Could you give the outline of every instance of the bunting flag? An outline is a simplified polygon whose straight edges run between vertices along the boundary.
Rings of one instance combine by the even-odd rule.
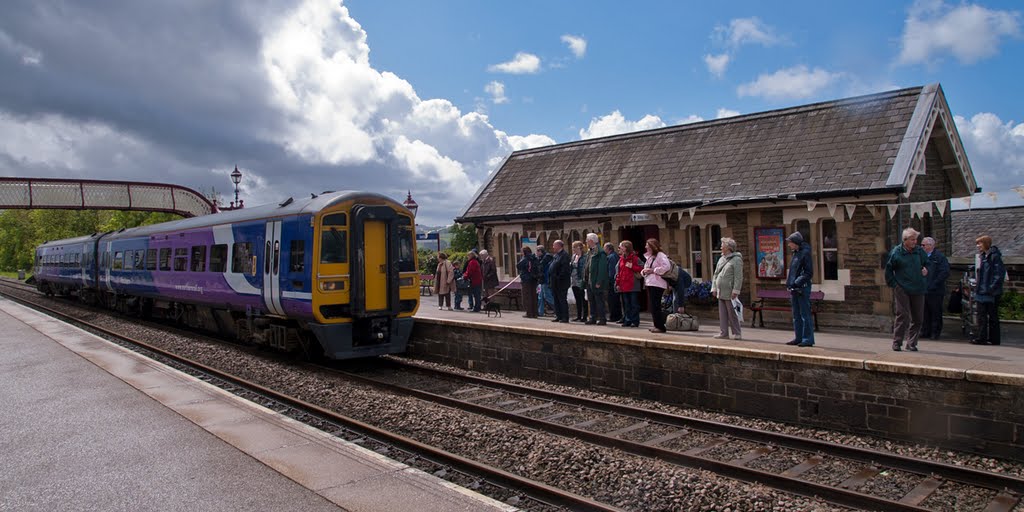
[[[986,194],[993,203],[996,203],[998,199],[998,196],[996,192],[988,192]]]
[[[967,197],[965,197],[961,198],[961,202],[969,208],[971,207],[972,199],[971,195]]]
[[[947,201],[937,201],[934,203],[939,212],[940,216],[944,217],[944,213],[947,205]]]
[[[835,214],[838,204],[836,203],[826,203],[827,209],[828,207],[829,214],[834,220],[835,218]]]
[[[857,205],[855,204],[844,204],[848,219],[852,219]]]
[[[892,219],[895,215],[898,209],[899,205],[891,204],[890,205],[886,205],[889,214],[889,218]]]
[[[910,208],[912,217],[917,217],[923,220],[924,214],[931,214],[932,202],[928,201],[929,202],[920,202],[912,203]]]
[[[694,219],[695,213],[697,209],[696,207],[692,207],[688,209],[688,213],[691,221]]]
[[[1010,189],[1018,193],[1018,195],[1022,198],[1024,198],[1024,186],[1018,186]]]
[[[872,205],[864,205],[864,208],[867,209],[874,219],[878,219],[880,214],[880,211],[878,206]]]
[[[812,201],[807,201],[806,200],[808,212],[813,211],[818,204],[818,202]]]

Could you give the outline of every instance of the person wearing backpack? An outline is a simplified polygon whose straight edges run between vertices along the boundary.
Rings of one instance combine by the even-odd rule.
[[[545,309],[549,304],[554,312],[555,306],[554,296],[549,283],[549,269],[550,265],[553,260],[553,256],[547,252],[544,246],[538,246],[536,255],[540,266],[540,281],[541,285],[538,295],[538,305],[537,309],[539,318],[545,316]]]
[[[527,246],[522,246],[522,257],[517,264],[517,269],[521,283],[521,291],[523,307],[525,311],[524,317],[529,318],[537,318],[537,286],[540,273],[540,265],[531,248]]]

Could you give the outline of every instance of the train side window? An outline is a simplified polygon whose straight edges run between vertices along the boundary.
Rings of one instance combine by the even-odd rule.
[[[174,252],[174,256],[173,265],[174,271],[186,271],[188,268],[188,248],[175,248]]]
[[[239,273],[248,274],[252,272],[252,260],[251,243],[247,242],[243,242],[239,243],[234,243],[232,249],[232,266],[231,271],[234,273]]]
[[[399,272],[411,272],[416,270],[415,263],[414,237],[411,218],[407,217],[400,217],[398,221],[398,246],[398,260]]]
[[[123,253],[120,251],[115,251],[114,256],[112,267],[111,265],[112,270],[121,270],[123,267]]]
[[[293,240],[290,242],[289,257],[289,272],[304,272],[304,260],[305,254],[304,240]]]
[[[156,270],[157,266],[157,249],[147,249],[146,253],[145,268],[150,271]]]
[[[191,272],[205,272],[206,262],[206,252],[207,248],[204,244],[200,246],[193,246],[191,249],[191,259],[192,263],[191,268]]]
[[[227,252],[227,244],[218,244],[210,247],[210,256],[209,271],[221,273],[226,270]]]
[[[130,270],[134,269],[134,251],[125,251],[124,264],[124,270]]]
[[[160,248],[159,251],[159,270],[164,271],[171,271],[171,248]]]
[[[134,254],[134,268],[138,270],[142,270],[144,268],[144,264],[145,250],[137,250]]]

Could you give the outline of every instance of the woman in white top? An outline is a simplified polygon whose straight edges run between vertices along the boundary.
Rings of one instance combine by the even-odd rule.
[[[665,323],[665,317],[662,311],[662,298],[668,286],[667,282],[660,276],[671,270],[671,263],[667,255],[663,252],[657,239],[651,238],[646,241],[645,265],[641,273],[644,277],[644,284],[648,291],[648,300],[651,314],[655,327],[648,329],[652,332],[662,333],[666,332]]]

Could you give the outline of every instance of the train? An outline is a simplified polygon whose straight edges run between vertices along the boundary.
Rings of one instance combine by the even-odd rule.
[[[43,243],[36,248],[34,273],[37,289],[45,294],[67,296],[142,318],[165,319],[239,340],[311,357],[340,360],[405,352],[419,302],[419,278],[413,213],[387,196],[367,192],[340,191],[272,204]]]

